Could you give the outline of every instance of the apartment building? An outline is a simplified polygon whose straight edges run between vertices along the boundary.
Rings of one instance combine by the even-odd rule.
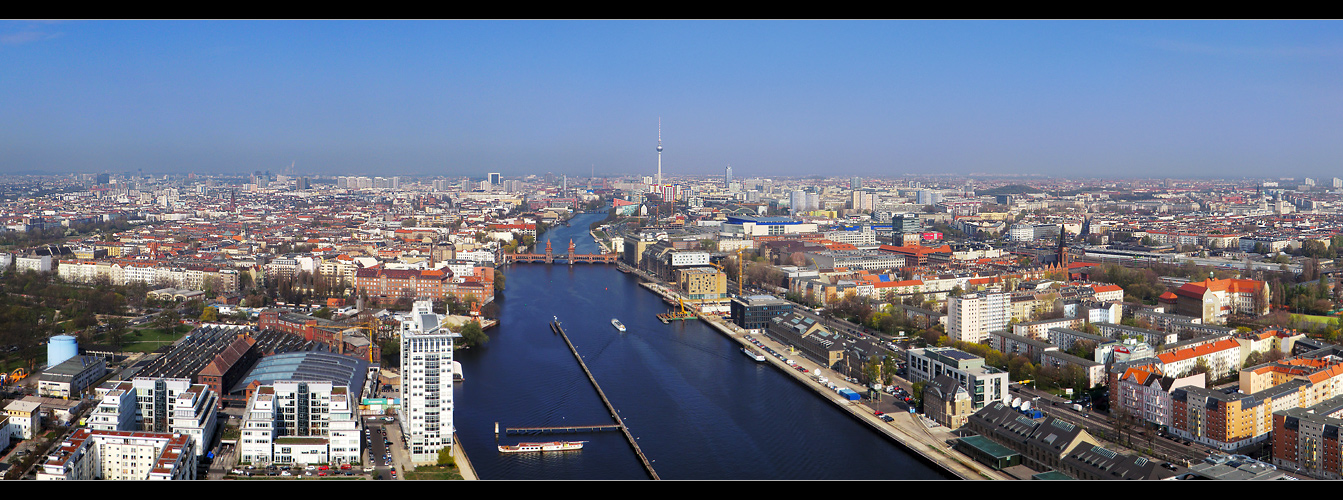
[[[990,346],[1006,355],[1021,355],[1030,359],[1032,363],[1039,364],[1043,352],[1058,350],[1058,346],[1054,345],[1047,341],[1006,332],[989,332]]]
[[[1242,369],[1240,388],[1253,393],[1216,391],[1189,387],[1177,389],[1172,393],[1174,408],[1171,430],[1173,434],[1224,450],[1232,450],[1266,440],[1274,427],[1274,415],[1290,409],[1314,406],[1343,394],[1343,350],[1335,346],[1328,346],[1292,358]]]
[[[416,301],[413,306],[409,320],[401,323],[401,365],[402,369],[400,425],[413,462],[417,464],[431,464],[437,462],[439,450],[452,447],[455,429],[453,421],[453,338],[460,338],[460,333],[451,331],[441,323],[443,316],[433,312],[431,301]]]
[[[947,333],[951,340],[978,343],[986,339],[990,331],[1005,330],[1011,315],[1009,293],[987,293],[985,294],[971,294],[948,298]]]
[[[1082,373],[1088,387],[1095,387],[1105,382],[1105,365],[1099,362],[1075,356],[1062,351],[1053,350],[1041,353],[1041,366],[1050,366],[1061,369],[1075,367]]]
[[[358,391],[328,382],[293,381],[279,381],[256,388],[250,399],[242,425],[239,443],[239,455],[242,461],[253,463],[303,464],[326,463],[343,464],[361,462],[361,421],[358,414]]]
[[[96,390],[100,400],[89,421],[90,428],[112,431],[138,431],[185,434],[192,437],[194,452],[199,455],[205,452],[204,447],[214,435],[217,425],[218,394],[202,384],[194,384],[188,379],[136,377],[130,381],[114,381],[105,383]]]
[[[8,419],[8,425],[0,430],[7,429],[13,437],[21,439],[32,439],[42,432],[41,405],[36,402],[21,400],[15,400],[6,405],[5,412]]]
[[[1116,415],[1126,413],[1145,421],[1168,427],[1172,425],[1172,417],[1174,409],[1172,394],[1174,390],[1184,387],[1203,388],[1205,380],[1201,374],[1178,378],[1165,375],[1155,363],[1144,363],[1134,364],[1118,363],[1110,370],[1110,400],[1111,414]]]
[[[1343,450],[1339,441],[1340,431],[1343,427],[1343,396],[1337,396],[1310,407],[1294,408],[1273,413],[1272,452],[1272,464],[1283,469],[1293,471],[1319,479],[1335,480],[1343,479]]]
[[[1166,332],[1129,326],[1106,322],[1092,323],[1096,326],[1098,334],[1109,338],[1118,339],[1131,338],[1140,340],[1153,347],[1157,347],[1168,344],[1172,344],[1179,341],[1179,335],[1175,332]]]
[[[1012,325],[1012,333],[1019,336],[1037,339],[1049,339],[1050,335],[1049,332],[1053,329],[1070,329],[1083,328],[1086,324],[1085,318],[1072,318],[1066,317],[1064,318],[1049,319],[1019,323]]]
[[[1212,380],[1218,380],[1226,377],[1234,373],[1239,369],[1244,358],[1241,353],[1242,349],[1240,343],[1233,339],[1224,339],[1218,341],[1181,349],[1162,352],[1157,355],[1163,372],[1179,376],[1184,376],[1190,373],[1201,362],[1207,365]]]
[[[196,480],[198,455],[191,450],[199,447],[192,436],[180,433],[172,433],[100,430],[84,428],[77,430],[67,439],[42,463],[37,475],[37,480]]]

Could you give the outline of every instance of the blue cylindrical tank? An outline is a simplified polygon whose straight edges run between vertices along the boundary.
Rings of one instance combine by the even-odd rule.
[[[52,367],[78,355],[77,339],[75,337],[66,335],[58,335],[50,338],[48,342],[48,367]]]

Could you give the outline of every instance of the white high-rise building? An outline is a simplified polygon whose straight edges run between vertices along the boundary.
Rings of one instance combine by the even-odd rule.
[[[444,315],[434,314],[431,301],[416,301],[413,306],[409,320],[401,323],[401,364],[402,370],[401,397],[402,403],[399,421],[413,464],[436,464],[440,449],[452,447],[454,428],[453,420],[453,338],[461,338],[460,333],[451,331],[441,323]]]
[[[801,190],[793,190],[790,196],[790,202],[791,212],[794,216],[807,210],[807,194]]]
[[[1011,317],[1011,306],[1010,295],[1006,293],[987,293],[985,294],[971,294],[947,298],[947,332],[950,340],[978,343],[988,338],[988,332],[1005,330]]]

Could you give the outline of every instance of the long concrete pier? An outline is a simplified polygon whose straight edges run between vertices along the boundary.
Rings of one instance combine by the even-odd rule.
[[[505,428],[504,432],[506,435],[525,434],[569,433],[582,432],[616,431],[621,429],[621,425],[611,425],[568,426],[556,427],[523,427]]]
[[[609,413],[624,435],[652,479],[656,480],[660,479],[647,458],[642,452],[635,439],[630,433],[619,415],[602,390],[580,355],[558,322],[551,322],[550,325],[552,330],[563,338],[601,399],[607,408]]]

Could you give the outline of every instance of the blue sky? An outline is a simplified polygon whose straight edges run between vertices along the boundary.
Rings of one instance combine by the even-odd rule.
[[[93,21],[49,22],[2,21],[0,33],[0,168],[4,172],[278,172],[295,161],[298,174],[442,175],[635,173],[653,173],[658,119],[663,119],[664,171],[669,174],[719,174],[731,163],[735,176],[956,174],[985,173],[1139,177],[1343,176],[1343,22],[1103,21]]]

